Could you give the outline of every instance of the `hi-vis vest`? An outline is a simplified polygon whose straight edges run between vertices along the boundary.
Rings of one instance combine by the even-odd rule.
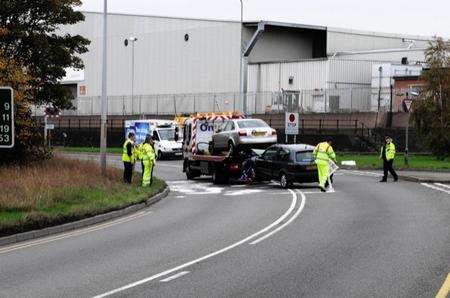
[[[393,160],[395,158],[396,150],[395,146],[392,142],[388,144],[387,144],[384,146],[382,146],[381,150],[383,150],[383,148],[385,149],[386,159],[388,161]],[[381,157],[383,152],[381,151],[381,153],[380,157]]]
[[[124,142],[123,146],[122,161],[125,162],[129,162],[134,163],[135,160],[133,152],[134,152],[134,149],[132,149],[132,154],[131,158],[128,154],[127,150],[127,146],[130,142],[133,146],[133,141],[132,141],[129,139],[128,139]]]
[[[322,142],[317,145],[314,151],[314,154],[316,158],[316,160],[326,161],[328,162],[330,158],[333,159],[337,158],[336,157],[332,147],[326,142]]]
[[[154,163],[155,159],[155,152],[153,148],[150,144],[146,143],[144,143],[141,148],[141,157],[142,161],[146,162],[149,161],[149,162]]]

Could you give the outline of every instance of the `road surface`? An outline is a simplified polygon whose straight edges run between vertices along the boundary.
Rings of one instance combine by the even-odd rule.
[[[0,248],[0,297],[237,297],[434,297],[441,287],[450,271],[450,189],[447,185],[422,184],[407,182],[380,184],[378,174],[354,171],[341,171],[335,177],[335,193],[321,193],[312,185],[299,186],[289,190],[280,189],[274,184],[265,185],[216,187],[206,179],[187,182],[181,172],[181,161],[160,161],[155,174],[167,180],[172,190],[168,197],[148,209],[128,217],[70,233]],[[111,155],[107,162],[120,166],[119,158]]]

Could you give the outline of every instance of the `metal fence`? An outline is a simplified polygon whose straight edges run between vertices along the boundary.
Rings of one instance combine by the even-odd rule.
[[[254,114],[280,113],[297,111],[303,113],[336,113],[385,111],[389,109],[391,94],[391,89],[355,88],[350,89],[322,89],[274,92],[228,93],[175,94],[153,95],[137,95],[132,98],[128,95],[108,97],[108,115],[170,115],[186,113],[205,112],[238,111]],[[101,96],[93,97],[80,97],[74,100],[75,110],[63,111],[64,115],[84,116],[93,115],[99,115],[101,111]],[[35,115],[42,115],[42,109],[35,109]],[[246,101],[246,109],[243,108]]]

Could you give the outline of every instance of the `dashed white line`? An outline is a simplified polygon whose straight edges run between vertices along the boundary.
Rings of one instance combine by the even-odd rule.
[[[95,298],[100,298],[110,296],[141,285],[170,274],[213,257],[221,254],[243,244],[260,235],[270,230],[279,224],[292,213],[294,209],[297,202],[297,195],[295,192],[291,191],[293,198],[290,206],[286,212],[279,218],[270,225],[255,233],[235,243],[220,250],[216,251],[204,256],[194,260],[165,271],[154,275],[126,285],[104,293],[93,297]]]
[[[188,271],[183,271],[167,278],[161,280],[160,282],[161,282],[165,283],[173,280],[183,276],[191,272]]]

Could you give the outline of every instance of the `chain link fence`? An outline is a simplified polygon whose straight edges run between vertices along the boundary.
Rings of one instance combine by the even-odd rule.
[[[108,96],[108,115],[169,115],[200,112],[213,112],[240,111],[249,114],[260,114],[292,112],[311,113],[336,113],[388,111],[390,107],[391,93],[390,88],[352,88],[350,89],[322,89],[275,92],[225,93],[173,94],[155,95],[135,95],[132,99],[129,95],[119,96]],[[83,116],[100,115],[101,109],[101,96],[81,97],[74,100],[75,110],[64,111],[63,115]],[[42,115],[42,109],[34,109],[35,116]],[[246,108],[244,111],[244,103],[246,103]]]

